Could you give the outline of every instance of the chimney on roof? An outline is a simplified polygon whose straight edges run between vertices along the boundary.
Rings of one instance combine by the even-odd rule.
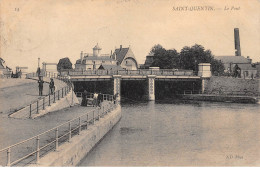
[[[235,43],[235,47],[236,51],[235,52],[235,56],[241,56],[240,40],[239,35],[239,28],[234,28],[234,37],[235,41],[234,39]]]
[[[81,51],[80,56],[81,62],[82,64],[83,58],[83,51]]]
[[[122,45],[120,45],[120,52],[122,48]]]
[[[252,59],[248,56],[247,55],[247,59],[250,64],[252,63]]]

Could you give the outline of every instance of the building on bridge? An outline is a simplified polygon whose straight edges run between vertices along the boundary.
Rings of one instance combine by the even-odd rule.
[[[76,71],[87,70],[92,70],[101,69],[100,67],[102,64],[102,68],[105,69],[108,67],[110,67],[114,69],[117,68],[114,66],[119,66],[123,69],[132,70],[137,70],[138,68],[138,64],[132,51],[130,47],[126,48],[122,48],[121,44],[119,49],[115,49],[114,53],[108,54],[101,54],[101,52],[102,48],[97,44],[93,49],[93,54],[85,53],[81,52],[80,57],[81,58],[76,61],[75,68]]]

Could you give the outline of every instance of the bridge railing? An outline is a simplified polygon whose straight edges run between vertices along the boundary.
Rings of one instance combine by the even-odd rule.
[[[185,95],[199,94],[202,94],[201,90],[184,90],[182,94]]]
[[[105,116],[109,112],[115,109],[118,103],[113,101],[103,102],[100,108],[97,108],[81,115],[75,118],[57,126],[35,136],[0,150],[0,166],[23,166],[29,164],[34,164],[32,163],[38,164],[41,157],[52,151],[58,151],[61,144],[66,142],[70,142],[73,137],[80,134],[82,130],[87,130],[89,126],[95,124],[95,121],[98,121]],[[110,94],[110,98],[114,98]]]
[[[78,76],[83,75],[88,76],[99,75],[97,76],[104,75],[132,75],[145,76],[149,75],[166,76],[174,76],[172,75],[179,76],[193,76],[195,75],[193,71],[191,70],[176,70],[166,69],[160,70],[144,69],[141,69],[137,70],[85,70],[77,71],[73,70],[63,71],[62,74],[63,75]]]
[[[108,101],[114,101],[114,99],[115,99],[113,95],[107,94],[101,94],[102,96],[102,100],[105,101],[105,100]],[[88,92],[87,91],[86,98],[93,98],[94,97],[94,93]],[[78,97],[82,97],[83,93],[84,92],[75,92],[75,95]]]

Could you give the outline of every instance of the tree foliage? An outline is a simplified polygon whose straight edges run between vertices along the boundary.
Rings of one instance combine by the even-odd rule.
[[[160,69],[170,69],[178,67],[178,60],[179,56],[178,52],[174,49],[171,49],[167,50],[160,45],[158,45],[160,44],[156,45],[151,49],[150,54],[154,54],[154,61],[151,66],[154,67],[160,67]]]
[[[190,47],[186,46],[182,48],[180,53],[178,53],[175,49],[171,49],[167,50],[160,45],[158,44],[151,49],[150,54],[154,54],[154,61],[151,66],[156,66],[161,68],[162,69],[173,69],[171,68],[183,69],[192,70],[196,72],[198,71],[198,64],[201,63],[211,63],[211,67],[213,74],[223,74],[224,70],[224,66],[222,62],[215,60],[210,50],[206,50],[203,46],[196,44]]]
[[[60,73],[62,71],[60,70],[67,69],[72,69],[72,64],[69,58],[67,57],[60,59],[58,65],[57,64],[57,69]]]

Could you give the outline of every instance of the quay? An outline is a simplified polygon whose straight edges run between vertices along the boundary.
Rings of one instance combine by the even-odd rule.
[[[230,95],[217,95],[199,94],[192,94],[188,95],[183,95],[182,94],[181,99],[186,100],[203,101],[221,102],[225,102],[240,103],[258,103],[258,101],[259,101],[257,97],[250,96],[246,96]]]
[[[40,116],[34,116],[35,120],[29,117],[17,118],[19,115],[14,118],[6,116],[5,114],[1,116],[0,127],[2,133],[0,135],[0,165],[5,166],[75,166],[103,137],[121,118],[121,106],[114,100],[112,95],[103,94],[103,101],[100,108],[96,107],[84,107],[77,105],[63,107],[64,103],[61,98],[59,100],[59,93],[51,99],[53,102],[50,108],[54,105],[55,109],[51,109]],[[71,92],[75,97],[75,92],[69,87],[64,90],[64,100],[65,98],[65,93]],[[63,109],[57,109],[60,105]],[[16,111],[17,115],[22,111]],[[58,98],[54,104],[56,96]],[[26,106],[27,102],[22,105]],[[63,83],[60,87],[64,87]],[[81,151],[83,147],[85,151]],[[63,96],[61,91],[60,96]],[[20,102],[24,97],[21,97]],[[73,101],[76,102],[77,98]],[[29,81],[30,79],[25,79]]]

